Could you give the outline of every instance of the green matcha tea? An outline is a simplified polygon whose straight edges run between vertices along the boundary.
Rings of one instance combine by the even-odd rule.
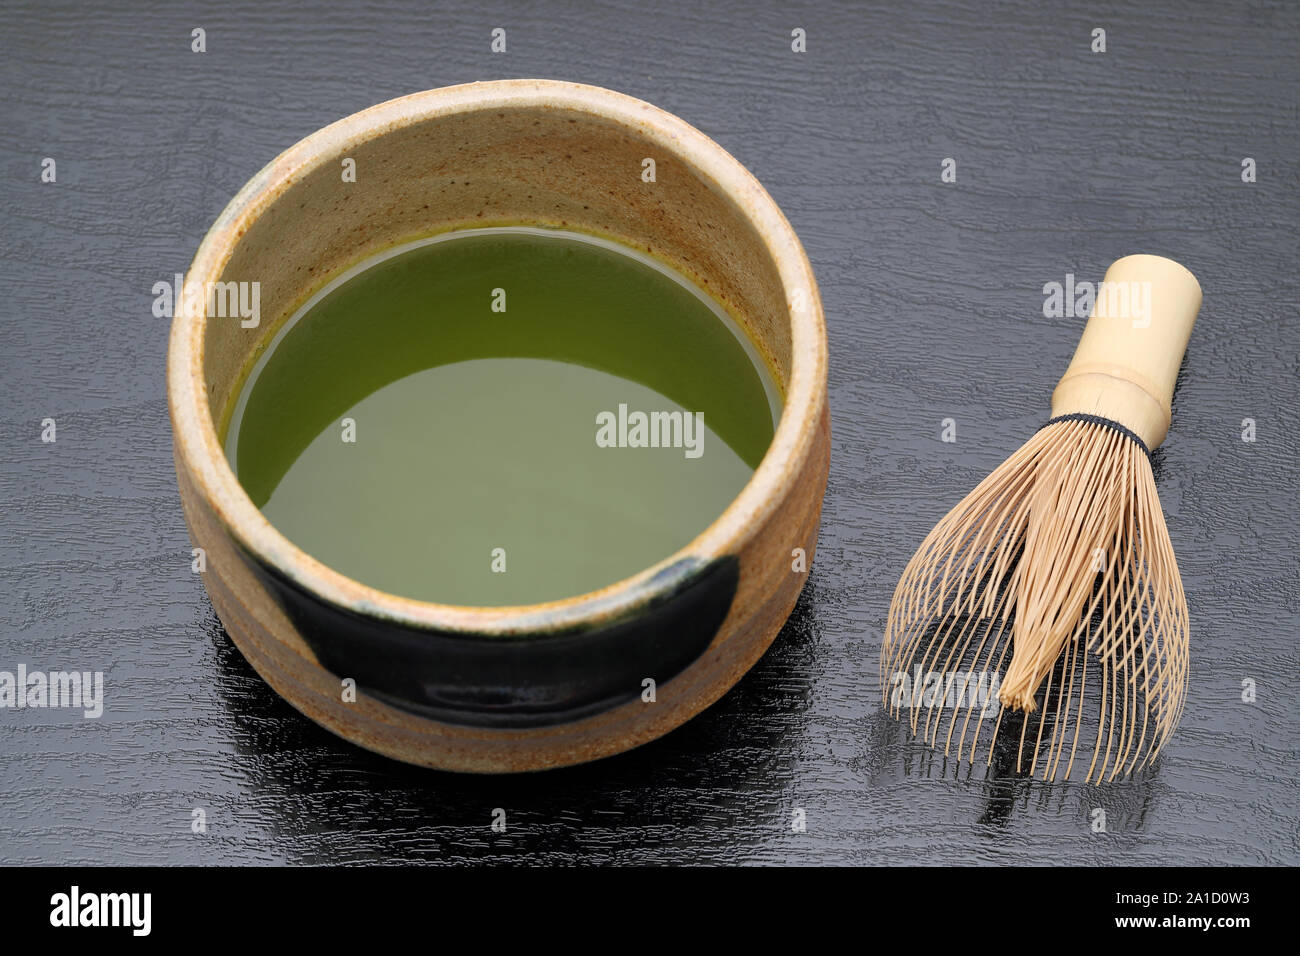
[[[543,602],[591,591],[643,570],[687,544],[721,514],[749,479],[770,444],[781,401],[771,377],[751,342],[712,300],[673,271],[613,244],[563,232],[519,227],[461,232],[405,246],[368,261],[328,285],[286,322],[252,366],[228,418],[226,453],[243,487],[273,525],[305,552],[347,576],[396,595],[451,604],[493,606]]]

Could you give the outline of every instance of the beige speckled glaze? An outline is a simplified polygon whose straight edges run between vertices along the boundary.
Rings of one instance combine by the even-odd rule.
[[[173,324],[168,362],[168,387],[179,488],[193,543],[208,552],[204,582],[220,618],[241,652],[272,687],[312,720],[364,747],[408,762],[450,770],[489,772],[533,770],[579,763],[627,750],[668,732],[719,699],[763,654],[792,610],[807,574],[791,570],[793,548],[813,557],[830,451],[826,340],[820,301],[809,261],[788,222],[754,177],[712,140],[685,122],[646,103],[604,89],[556,81],[513,80],[471,84],[412,94],[352,115],[308,137],[275,159],[237,194],[202,241],[186,279],[190,282],[257,281],[261,287],[261,324],[257,328],[180,309]],[[218,429],[246,368],[284,320],[329,278],[385,248],[450,229],[522,223],[559,226],[616,240],[660,258],[712,293],[752,335],[785,395],[785,408],[770,449],[748,484],[724,513],[681,552],[634,577],[575,598],[524,607],[455,607],[400,598],[362,585],[317,562],[276,531],[241,488],[223,453]],[[326,670],[256,569],[267,566],[329,608],[398,628],[429,629],[485,640],[550,634],[634,617],[668,596],[683,558],[705,562],[725,556],[739,559],[739,578],[729,610],[705,652],[659,689],[653,705],[635,699],[582,719],[543,727],[481,727],[438,721],[361,693],[353,704],[342,701],[339,675]],[[356,160],[357,182],[342,182],[342,159]],[[642,159],[656,161],[656,183],[642,182]]]

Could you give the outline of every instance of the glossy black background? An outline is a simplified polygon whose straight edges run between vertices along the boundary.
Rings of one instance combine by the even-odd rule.
[[[1300,8],[1288,4],[952,2],[799,5],[590,3],[281,5],[238,0],[220,5],[158,3],[95,11],[66,4],[8,3],[0,14],[0,482],[0,667],[103,669],[109,701],[98,722],[60,711],[0,711],[0,862],[860,862],[1299,863],[1297,757],[1297,189]],[[801,235],[819,276],[830,330],[834,453],[818,562],[800,606],[769,656],[720,704],[665,740],[597,765],[528,778],[470,779],[405,768],[348,746],[298,716],[255,676],[220,629],[191,561],[173,478],[163,372],[168,324],[150,314],[152,284],[186,268],[202,234],[237,188],[287,145],[339,117],[402,93],[461,81],[518,76],[566,78],[614,87],[675,112],[716,138],[764,182]],[[890,592],[907,556],[941,513],[1035,428],[1078,337],[1078,321],[1042,318],[1043,284],[1073,274],[1096,281],[1112,259],[1137,250],[1174,256],[1194,270],[1207,291],[1157,475],[1192,609],[1194,667],[1185,724],[1156,771],[1106,790],[984,778],[928,758],[879,713],[876,652]],[[43,156],[58,159],[58,184],[38,182]],[[489,31],[508,28],[508,53],[489,53]],[[1108,30],[1108,53],[1088,52],[1093,27]],[[790,53],[792,27],[808,30],[808,53]],[[57,444],[38,441],[42,418],[58,420]],[[208,53],[190,53],[191,28],[206,28]],[[1240,159],[1257,160],[1259,182],[1241,183]],[[958,183],[939,182],[944,157],[958,160]],[[957,420],[958,443],[938,441],[944,417]],[[490,831],[492,808],[508,810],[508,832]],[[190,833],[194,807],[207,810],[207,834]],[[1242,679],[1258,681],[1258,702],[1241,703]],[[794,807],[806,809],[807,833],[789,831]],[[1091,832],[1094,808],[1105,808],[1109,833]],[[1257,421],[1257,442],[1240,441],[1245,417]]]

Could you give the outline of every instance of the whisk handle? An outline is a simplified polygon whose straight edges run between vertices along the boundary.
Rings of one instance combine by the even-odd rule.
[[[1052,417],[1078,413],[1101,416],[1117,422],[1136,433],[1152,450],[1163,441],[1169,428],[1174,384],[1203,297],[1199,284],[1191,272],[1173,260],[1151,255],[1131,255],[1113,262],[1096,292],[1093,310],[1069,367],[1052,395]]]

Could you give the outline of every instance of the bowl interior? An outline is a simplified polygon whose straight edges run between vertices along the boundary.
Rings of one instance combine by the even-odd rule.
[[[419,629],[434,627],[476,634],[550,633],[635,611],[672,594],[716,560],[770,561],[775,523],[806,491],[800,484],[825,432],[826,340],[815,279],[800,243],[775,203],[744,167],[700,131],[649,104],[608,90],[551,80],[506,80],[414,93],[348,117],[300,141],[259,172],[228,205],[201,243],[187,277],[186,300],[172,326],[168,384],[179,475],[241,550],[331,606]],[[713,296],[748,334],[785,400],[775,434],[758,470],[723,513],[682,550],[634,576],[587,594],[529,606],[465,607],[412,600],[370,588],[317,561],[274,529],[238,483],[222,448],[227,416],[245,375],[285,321],[335,276],[394,246],[457,229],[516,225],[551,226],[613,240],[660,260]],[[237,317],[213,317],[189,303],[189,286],[258,282],[260,323],[246,328]]]

